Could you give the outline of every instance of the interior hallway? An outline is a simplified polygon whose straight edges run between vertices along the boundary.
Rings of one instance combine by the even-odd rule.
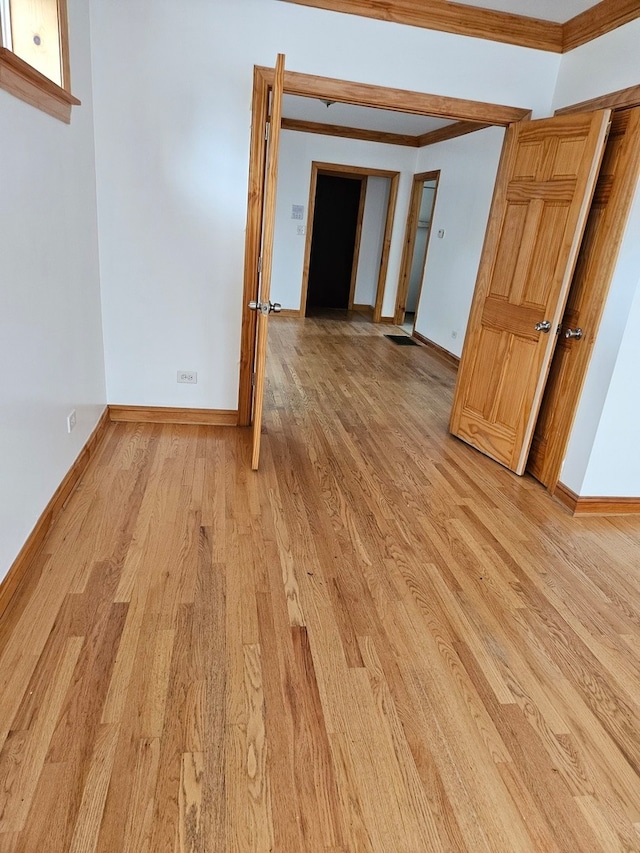
[[[273,319],[261,471],[249,471],[249,430],[115,424],[47,541],[28,587],[0,627],[0,851],[278,851],[381,851],[640,851],[640,518],[574,520],[530,478],[518,478],[446,434],[455,374],[421,347],[396,347],[382,336],[392,330],[365,322]]]

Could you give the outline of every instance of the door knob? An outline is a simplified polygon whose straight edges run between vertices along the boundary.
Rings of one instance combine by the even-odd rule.
[[[269,301],[265,302],[253,301],[249,301],[248,306],[251,310],[258,311],[263,314],[266,315],[270,313],[280,313],[282,309],[281,303],[272,303]]]
[[[567,339],[581,339],[583,336],[583,331],[580,327],[573,329],[569,328],[565,330],[564,337]]]
[[[551,328],[551,322],[546,320],[536,323],[534,327],[536,331],[544,332],[545,334],[549,332]]]

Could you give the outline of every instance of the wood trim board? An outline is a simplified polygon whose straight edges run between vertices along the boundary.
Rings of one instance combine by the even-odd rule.
[[[559,53],[562,52],[564,33],[562,24],[451,2],[439,0],[283,0],[291,3],[331,11],[363,16],[379,20],[447,32]]]
[[[368,180],[368,176],[366,175],[360,178],[360,194],[358,210],[355,240],[350,283],[348,301],[348,309],[352,309],[354,302],[357,277],[360,255],[364,214]]]
[[[565,53],[640,17],[640,7],[637,0],[604,0],[564,23],[560,23],[452,2],[443,3],[439,0],[283,0],[287,2],[324,10],[362,16],[384,21],[407,25],[557,53]]]
[[[418,147],[422,148],[431,145],[457,138],[486,128],[493,125],[487,123],[466,121],[458,121],[451,125],[423,134],[418,137]]]
[[[353,303],[352,310],[358,313],[364,314],[372,318],[374,309],[374,306],[368,304],[360,303]]]
[[[417,340],[435,356],[450,366],[457,370],[460,362],[460,358],[421,334],[414,330],[411,336]]]
[[[110,424],[109,411],[106,407],[97,424],[71,467],[54,493],[5,577],[0,584],[0,618],[4,612],[28,573],[33,562],[40,550],[50,529],[103,441]]]
[[[0,47],[0,87],[18,98],[66,124],[70,124],[72,106],[77,106],[82,103],[67,91],[46,77],[5,47]]]
[[[593,516],[640,515],[640,497],[580,496],[560,481],[552,494],[576,517],[591,515]]]
[[[382,316],[382,311],[385,292],[390,252],[399,186],[400,172],[389,174],[391,179],[383,239],[383,243],[373,316],[373,323],[385,322]]]
[[[459,137],[491,126],[490,124],[466,121],[458,121],[444,127],[417,136],[349,127],[345,126],[283,118],[282,123],[282,130],[310,133],[341,138],[345,138],[410,147],[420,148]]]
[[[353,139],[411,147],[419,147],[419,141],[420,137],[412,135],[362,129],[324,123],[320,123],[287,118],[283,118],[281,126],[283,130],[317,134],[328,136]]]
[[[285,70],[284,93],[298,95],[363,106],[381,108],[397,112],[445,118],[457,121],[468,121],[503,126],[532,117],[531,110],[523,108],[400,89],[391,88],[333,78],[329,78]],[[274,68],[259,67],[255,70],[270,86],[273,82]]]
[[[555,111],[554,115],[565,115],[602,109],[610,109],[614,110],[631,108],[640,106],[640,85],[635,85],[624,89],[602,95],[585,101],[563,107]]]
[[[640,17],[640,6],[636,0],[600,0],[602,1],[566,22],[563,26],[562,52],[566,53],[615,29]]]
[[[317,187],[318,169],[312,162],[308,203],[307,208],[307,231],[305,239],[305,246],[303,264],[300,303],[300,316],[304,317],[306,314],[306,310],[308,291],[308,283],[310,268],[311,252],[316,193]]]
[[[69,21],[67,0],[57,0],[58,10],[59,33],[60,45],[62,83],[63,87],[67,92],[71,92],[70,50],[69,41]]]
[[[271,315],[271,319],[275,319],[279,317],[300,318],[301,314],[300,309],[292,309],[282,308],[278,313],[274,313]]]
[[[111,421],[120,422],[195,425],[224,426],[238,426],[238,410],[228,410],[170,407],[152,407],[121,405],[109,405],[108,410]]]

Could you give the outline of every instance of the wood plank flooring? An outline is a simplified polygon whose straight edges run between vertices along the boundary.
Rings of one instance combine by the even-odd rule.
[[[423,348],[398,348],[382,336],[387,331],[361,320],[279,318],[272,322],[261,470],[251,473],[249,430],[210,427],[115,424],[49,537],[28,582],[0,627],[0,852],[276,851],[280,853],[420,853],[424,851],[639,851],[640,842],[640,518],[574,519],[533,480],[518,478],[446,434],[455,375]]]

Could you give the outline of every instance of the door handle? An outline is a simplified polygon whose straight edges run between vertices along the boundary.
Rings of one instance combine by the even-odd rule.
[[[536,323],[534,327],[536,331],[542,332],[546,334],[550,331],[552,323],[546,320]]]
[[[279,313],[282,311],[282,307],[280,303],[272,303],[269,301],[265,302],[253,301],[249,301],[248,306],[251,310],[258,311],[264,315],[268,315],[270,313]]]
[[[580,340],[583,336],[583,330],[579,327],[574,329],[570,328],[566,329],[564,336],[567,339],[575,339]]]

